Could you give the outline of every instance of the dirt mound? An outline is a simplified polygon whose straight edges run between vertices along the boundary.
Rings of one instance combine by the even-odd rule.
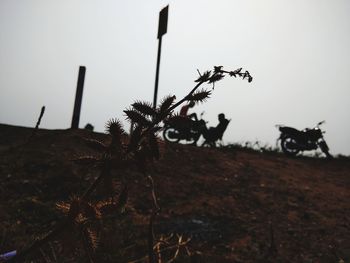
[[[347,263],[350,259],[350,160],[345,158],[329,160],[302,157],[290,159],[278,153],[267,153],[238,149],[222,150],[161,143],[161,159],[154,164],[153,176],[161,212],[155,223],[155,230],[158,235],[173,233],[191,237],[191,246],[201,254],[199,262],[337,262],[342,259]],[[71,160],[84,155],[98,156],[98,153],[86,145],[83,138],[92,138],[104,141],[110,140],[107,135],[81,130],[41,130],[28,142],[33,129],[4,125],[0,125],[0,254],[15,249],[19,250],[31,243],[35,239],[47,233],[62,216],[55,208],[56,201],[68,200],[71,195],[80,195],[97,175],[96,171],[90,167],[80,167]],[[150,196],[146,181],[142,176],[126,170],[124,175],[133,180],[126,212],[129,224],[137,228],[137,234],[122,241],[120,240],[123,233],[116,233],[116,240],[103,241],[97,251],[101,256],[113,250],[111,244],[122,244],[127,249],[140,246],[136,239],[147,235],[147,225],[151,209]],[[127,262],[132,260],[119,254],[101,257],[106,262]],[[71,261],[58,259],[57,262],[77,262],[73,254]],[[37,258],[37,262],[48,262]]]

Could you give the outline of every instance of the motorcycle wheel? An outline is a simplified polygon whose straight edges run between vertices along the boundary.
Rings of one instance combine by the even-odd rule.
[[[164,139],[168,142],[172,143],[176,143],[180,141],[180,135],[179,131],[172,127],[168,127],[164,129],[163,134]]]
[[[212,141],[205,140],[202,144],[201,146],[203,147],[207,147],[214,148],[216,147],[216,143],[214,142],[210,142]]]
[[[196,133],[192,133],[191,131],[191,136],[188,138],[186,138],[186,144],[194,144],[192,145],[196,144],[199,139],[200,135],[201,134]]]
[[[287,146],[291,144],[296,144],[296,140],[290,137],[283,137],[281,140],[281,146],[282,150],[286,155],[291,156],[296,156],[299,152],[301,150],[297,149],[293,149]]]
[[[325,154],[327,159],[333,159],[333,156],[328,152],[330,151],[323,151]]]
[[[329,152],[329,148],[326,142],[325,141],[321,141],[321,143],[319,145],[321,149],[326,156],[327,159],[332,159],[333,157]]]

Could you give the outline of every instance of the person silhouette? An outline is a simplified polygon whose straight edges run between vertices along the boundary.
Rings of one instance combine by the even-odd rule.
[[[215,129],[216,129],[217,138],[221,140],[222,140],[223,134],[225,131],[230,121],[227,119],[225,117],[224,113],[220,113],[218,116],[219,123],[216,127]]]
[[[189,109],[194,107],[195,106],[195,102],[194,101],[190,101],[189,103],[183,106],[182,107],[180,110],[179,115],[186,118],[185,119],[188,121],[184,121],[182,126],[181,129],[183,133],[189,139],[193,136],[193,132],[192,134],[191,131],[196,125],[197,122],[198,124],[198,119],[196,113],[194,113],[188,114]],[[197,145],[195,144],[198,139],[196,140],[194,140],[193,145]],[[200,136],[200,133],[197,134]]]
[[[226,119],[224,114],[222,113],[221,112],[218,116],[219,123],[218,124],[216,127],[210,127],[207,131],[207,132],[203,134],[203,136],[205,139],[205,140],[202,144],[202,146],[207,145],[211,147],[215,147],[216,145],[216,141],[218,140],[222,140],[223,134],[225,131],[230,121],[231,120]]]
[[[182,107],[180,110],[180,116],[187,117],[190,119],[193,119],[194,121],[198,121],[198,119],[196,113],[194,113],[188,114],[189,109],[194,107],[195,106],[195,102],[191,101],[189,103],[183,106]]]

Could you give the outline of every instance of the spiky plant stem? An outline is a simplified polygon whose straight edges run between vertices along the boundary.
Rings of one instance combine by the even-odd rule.
[[[137,145],[140,145],[143,137],[152,132],[153,133],[157,131],[156,125],[165,119],[173,110],[186,101],[190,100],[193,94],[203,83],[207,82],[213,84],[224,77],[223,73],[229,74],[236,77],[235,73],[242,78],[249,77],[248,82],[252,79],[248,72],[244,73],[240,73],[241,69],[231,72],[222,70],[220,65],[219,67],[214,67],[214,73],[210,76],[211,72],[206,72],[200,79],[195,82],[199,83],[184,97],[179,101],[167,109],[161,117],[155,116],[149,124],[147,128],[141,132]],[[111,170],[111,160],[107,157],[111,153],[110,150],[120,142],[120,137],[121,131],[119,123],[112,123],[108,126],[115,132],[120,133],[118,138],[113,137],[111,145],[109,146],[104,155],[105,157],[100,175],[98,176],[84,193],[80,199],[82,201],[87,201],[90,196],[104,178],[110,174]],[[19,253],[7,262],[19,262],[24,261],[27,256],[37,250],[48,242],[54,239],[61,233],[66,230],[68,226],[72,223],[69,217],[67,217],[62,221],[50,232],[44,237],[36,241],[30,246]],[[149,258],[149,263],[154,263],[155,258],[153,249],[154,247],[154,241],[153,224],[155,217],[159,212],[160,208],[157,201],[154,184],[152,176],[147,177],[151,184],[151,190],[153,202],[153,206],[152,213],[150,217],[148,242]],[[138,151],[137,146],[126,150],[125,155],[127,156],[129,153]],[[38,122],[39,124],[43,113],[43,110]]]

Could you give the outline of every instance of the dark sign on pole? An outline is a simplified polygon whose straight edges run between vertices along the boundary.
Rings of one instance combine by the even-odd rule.
[[[158,39],[162,37],[162,35],[166,34],[167,32],[168,14],[168,12],[169,6],[167,6],[161,10],[159,16],[159,20],[158,35]]]
[[[78,129],[79,125],[80,113],[82,100],[84,84],[86,68],[85,66],[80,66],[79,71],[77,86],[75,100],[74,108],[71,126],[72,129]]]
[[[160,60],[161,52],[162,36],[167,33],[168,12],[169,7],[170,6],[167,6],[161,10],[159,14],[159,18],[158,35],[159,42],[158,45],[157,66],[156,70],[155,87],[154,94],[153,107],[156,108],[157,98],[158,89],[159,73]]]

